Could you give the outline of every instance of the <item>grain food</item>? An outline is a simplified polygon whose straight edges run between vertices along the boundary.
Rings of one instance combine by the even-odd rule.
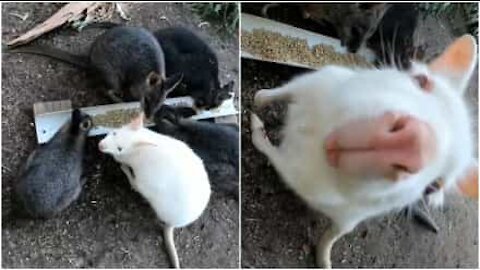
[[[372,67],[372,65],[362,57],[353,53],[341,54],[337,53],[332,46],[319,44],[311,48],[308,45],[307,40],[283,35],[278,33],[260,29],[255,29],[252,31],[242,31],[241,40],[242,49],[250,53],[261,57],[267,60],[272,60],[284,62],[291,61],[313,67],[319,67],[331,64],[346,66]]]
[[[115,128],[120,127],[128,123],[133,119],[140,113],[140,109],[136,108],[131,109],[121,109],[109,111],[105,113],[101,114],[94,115],[92,118],[94,128],[99,126],[111,128]]]

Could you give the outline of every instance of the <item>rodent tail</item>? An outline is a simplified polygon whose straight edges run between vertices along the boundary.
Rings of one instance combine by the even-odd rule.
[[[89,60],[87,56],[75,55],[65,51],[55,48],[47,46],[37,45],[35,46],[29,46],[6,50],[5,52],[10,53],[22,53],[38,55],[49,57],[81,68],[86,69],[89,67]]]
[[[167,249],[167,252],[170,258],[171,265],[175,268],[180,268],[179,260],[175,246],[174,239],[174,227],[167,225],[165,225],[164,232],[164,237],[165,245]]]

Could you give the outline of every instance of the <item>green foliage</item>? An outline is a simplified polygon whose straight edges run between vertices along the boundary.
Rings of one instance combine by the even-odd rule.
[[[192,4],[192,8],[194,12],[198,14],[202,19],[213,22],[218,24],[225,30],[229,33],[234,33],[237,31],[240,17],[238,4],[234,2],[235,3],[196,3]]]
[[[423,12],[424,16],[430,15],[433,16],[445,15],[449,17],[453,17],[457,12],[461,12],[462,16],[465,18],[465,22],[468,29],[470,33],[476,37],[478,36],[478,3],[474,2],[475,3],[420,3],[420,10]]]

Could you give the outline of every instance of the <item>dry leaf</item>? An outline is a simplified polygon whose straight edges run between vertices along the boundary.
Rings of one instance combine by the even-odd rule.
[[[85,10],[89,8],[93,8],[99,4],[92,2],[77,2],[67,4],[52,16],[42,23],[36,26],[35,27],[19,37],[7,43],[8,46],[16,46],[20,45],[25,44],[35,39],[40,36],[57,28],[65,23],[79,18]]]

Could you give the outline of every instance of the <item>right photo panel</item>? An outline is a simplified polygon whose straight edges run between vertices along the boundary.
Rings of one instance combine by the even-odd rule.
[[[241,267],[246,268],[478,268],[478,7],[478,3],[241,3]]]

